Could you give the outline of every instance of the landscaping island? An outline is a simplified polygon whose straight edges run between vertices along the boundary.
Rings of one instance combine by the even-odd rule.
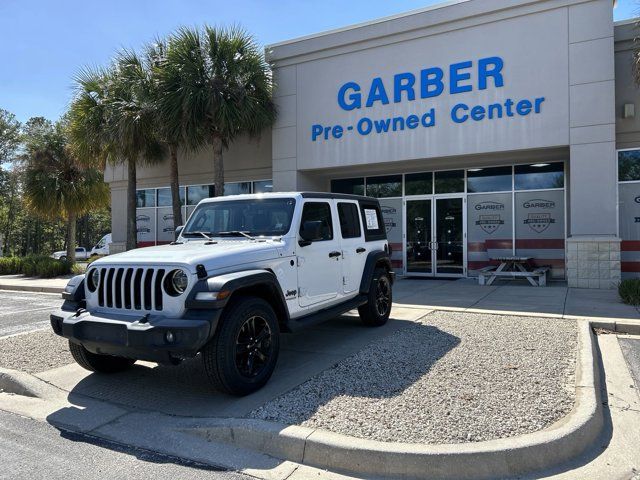
[[[327,430],[351,436],[381,441],[436,444],[474,442],[517,436],[545,429],[570,412],[574,405],[577,328],[575,321],[555,318],[535,318],[447,312],[433,312],[381,342],[373,344],[251,413],[249,417]]]

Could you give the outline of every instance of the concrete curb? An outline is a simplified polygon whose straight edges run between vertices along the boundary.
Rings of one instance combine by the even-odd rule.
[[[640,321],[626,320],[617,320],[613,319],[609,320],[603,320],[595,319],[590,321],[592,328],[600,328],[618,333],[624,334],[635,335],[640,335]]]
[[[19,291],[39,293],[48,293],[61,294],[65,288],[63,287],[34,286],[24,285],[19,285],[1,284],[0,282],[0,290],[11,291]]]
[[[568,415],[545,430],[516,437],[468,444],[449,444],[435,445],[391,443],[356,438],[323,430],[248,419],[221,419],[188,431],[209,441],[226,443],[239,447],[262,452],[275,457],[315,467],[353,474],[408,478],[424,478],[426,473],[432,479],[483,479],[521,475],[554,467],[573,459],[588,449],[604,429],[604,417],[600,397],[599,360],[596,343],[588,320],[578,322],[578,349],[576,365],[576,398],[574,408]]]
[[[0,368],[0,392],[40,399],[51,399],[60,395],[60,390],[53,386],[28,373],[4,368]]]

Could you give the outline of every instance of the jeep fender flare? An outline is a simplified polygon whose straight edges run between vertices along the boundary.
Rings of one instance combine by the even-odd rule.
[[[376,268],[385,268],[391,275],[391,281],[394,282],[394,277],[390,259],[387,252],[380,250],[378,251],[370,252],[367,257],[360,287],[360,294],[368,294]]]
[[[260,269],[256,269],[223,274],[200,280],[193,288],[185,304],[187,309],[200,310],[204,309],[215,310],[223,310],[227,305],[238,293],[262,297],[272,305],[282,327],[286,327],[289,322],[289,313],[284,295],[277,278],[272,271]],[[200,300],[196,298],[199,292],[228,292],[221,300]]]

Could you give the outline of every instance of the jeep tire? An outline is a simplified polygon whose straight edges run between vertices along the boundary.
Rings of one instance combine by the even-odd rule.
[[[386,269],[382,268],[376,268],[370,286],[368,296],[368,302],[358,308],[359,315],[363,323],[367,326],[375,327],[384,325],[388,321],[392,306],[392,292],[391,279]]]
[[[124,371],[128,369],[134,364],[136,360],[127,358],[108,355],[96,354],[89,351],[82,345],[69,341],[69,349],[74,359],[80,366],[89,371],[103,373],[116,373]]]
[[[269,303],[258,297],[242,296],[232,300],[223,313],[219,330],[202,351],[202,355],[207,376],[216,390],[233,395],[242,396],[252,393],[266,384],[275,369],[279,352],[279,325],[275,312]]]

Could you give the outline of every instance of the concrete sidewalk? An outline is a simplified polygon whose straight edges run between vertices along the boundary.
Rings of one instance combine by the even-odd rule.
[[[31,292],[58,293],[62,293],[62,292],[68,281],[73,275],[48,279],[36,277],[29,277],[22,275],[0,275],[0,290],[26,291]]]
[[[637,308],[622,303],[616,290],[600,290],[568,288],[564,282],[552,282],[546,287],[532,287],[525,281],[510,281],[488,286],[479,286],[476,279],[445,280],[435,279],[400,278],[394,287],[394,305],[398,307],[419,308],[505,314],[530,314],[531,316],[574,317],[605,319],[625,319],[640,320],[640,313]]]
[[[631,319],[640,320],[640,311],[636,308],[621,302],[616,290],[601,290],[568,288],[565,282],[552,282],[546,287],[532,287],[525,281],[509,281],[487,286],[478,285],[477,280],[472,278],[455,280],[415,278],[401,277],[394,287],[394,303],[396,307],[478,312],[482,313],[529,314],[533,316],[572,317],[583,317],[603,319]],[[53,293],[61,293],[72,275],[50,279],[27,277],[20,275],[1,275],[0,280],[0,290],[12,290]]]

